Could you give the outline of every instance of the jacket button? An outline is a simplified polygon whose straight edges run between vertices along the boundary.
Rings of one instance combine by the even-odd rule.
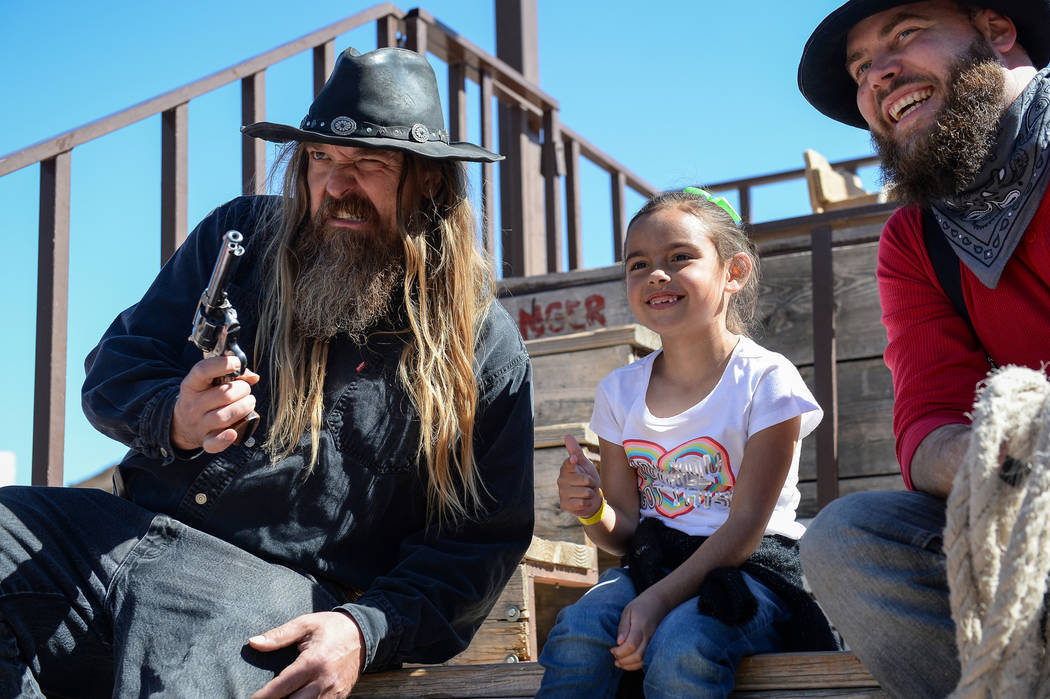
[[[195,502],[199,505],[205,505],[208,499],[206,494],[202,492],[203,493],[197,493],[194,498]]]
[[[160,453],[163,458],[167,458],[168,456],[168,452],[166,448],[162,447],[160,450]]]

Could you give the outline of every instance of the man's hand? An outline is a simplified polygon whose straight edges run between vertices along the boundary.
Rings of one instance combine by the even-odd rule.
[[[263,652],[273,651],[297,643],[300,653],[297,659],[256,693],[252,695],[252,699],[279,699],[290,695],[293,699],[318,698],[343,698],[349,694],[361,673],[364,653],[361,633],[353,617],[337,611],[308,614],[298,617],[261,635],[249,639],[250,647]]]
[[[575,438],[570,435],[565,435],[565,443],[568,456],[563,462],[557,481],[559,490],[560,504],[563,510],[577,517],[586,518],[596,514],[601,506],[602,496],[600,492],[600,477],[595,466],[586,456]]]
[[[615,659],[614,664],[625,671],[640,670],[643,666],[644,653],[657,627],[669,611],[664,604],[655,594],[651,594],[651,587],[629,603],[622,613],[618,629],[617,645],[610,650]]]
[[[236,431],[229,428],[247,415],[255,408],[256,400],[250,388],[258,382],[259,376],[247,369],[242,376],[229,383],[213,385],[215,379],[236,372],[239,368],[239,360],[231,355],[204,359],[196,363],[181,383],[172,418],[171,441],[176,448],[186,451],[194,451],[201,448],[210,453],[218,453],[230,446],[237,437]]]

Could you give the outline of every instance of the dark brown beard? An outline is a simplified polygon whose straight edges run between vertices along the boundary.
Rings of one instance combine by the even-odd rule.
[[[901,202],[925,207],[934,201],[944,199],[966,190],[974,181],[993,151],[1001,118],[1006,108],[1002,66],[992,49],[981,39],[977,39],[949,70],[947,97],[937,116],[925,133],[916,133],[901,144],[872,128],[872,140],[881,159],[884,179],[891,187],[893,197]]]
[[[377,213],[371,203],[360,197],[353,196],[338,200],[325,199],[314,218],[304,229],[295,246],[295,255],[300,265],[294,290],[296,332],[303,336],[318,339],[328,339],[345,332],[356,342],[363,343],[365,331],[388,312],[391,300],[403,277],[403,249],[398,233],[381,227]],[[333,213],[363,215],[373,226],[370,232],[364,234],[329,226],[326,222]]]

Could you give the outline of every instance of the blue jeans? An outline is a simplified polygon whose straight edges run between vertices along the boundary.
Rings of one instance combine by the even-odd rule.
[[[805,574],[818,602],[851,648],[886,691],[901,697],[942,697],[950,693],[958,682],[960,670],[951,615],[942,534],[945,523],[945,501],[925,493],[897,491],[856,493],[831,502],[816,516],[801,541],[801,557]]]
[[[295,647],[271,653],[260,653],[247,647],[247,639],[305,613],[331,609],[339,603],[332,594],[307,576],[262,560],[220,540],[97,489],[10,487],[0,489],[0,697],[81,696],[247,697],[279,672],[298,655]]]
[[[660,623],[643,655],[644,691],[647,699],[666,697],[726,697],[733,688],[735,671],[743,656],[778,650],[780,639],[772,624],[789,618],[789,611],[776,595],[745,573],[744,578],[758,602],[758,610],[753,620],[741,627],[730,627],[713,618],[699,613],[695,596],[673,609]],[[614,697],[623,670],[614,666],[610,649],[614,646],[622,610],[637,595],[627,570],[615,567],[606,571],[597,583],[575,604],[562,610],[543,648],[539,661],[546,671],[536,697]]]

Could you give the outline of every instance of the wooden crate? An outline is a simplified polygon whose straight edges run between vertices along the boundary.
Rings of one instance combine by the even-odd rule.
[[[597,560],[594,546],[533,538],[532,543],[489,615],[467,649],[445,665],[466,665],[534,661],[542,644],[538,639],[537,619],[547,617],[538,613],[537,590],[547,586],[585,590],[597,581]],[[545,638],[551,622],[545,621],[541,638]]]

